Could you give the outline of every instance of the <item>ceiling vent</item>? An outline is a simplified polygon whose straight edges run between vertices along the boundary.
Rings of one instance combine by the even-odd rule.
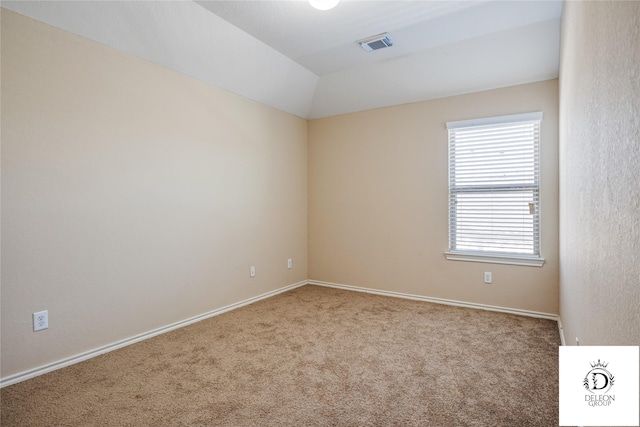
[[[363,49],[369,52],[393,46],[394,41],[388,33],[381,34],[357,41]]]

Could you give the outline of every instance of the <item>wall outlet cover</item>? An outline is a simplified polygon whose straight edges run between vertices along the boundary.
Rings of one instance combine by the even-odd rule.
[[[48,328],[48,309],[43,311],[33,313],[33,328],[34,332],[37,331],[43,330]]]

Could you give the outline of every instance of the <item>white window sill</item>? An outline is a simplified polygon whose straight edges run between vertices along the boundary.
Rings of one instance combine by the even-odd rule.
[[[542,267],[545,261],[544,258],[525,257],[511,256],[489,255],[470,253],[461,253],[445,252],[445,256],[447,260],[459,261],[478,262],[527,266]]]

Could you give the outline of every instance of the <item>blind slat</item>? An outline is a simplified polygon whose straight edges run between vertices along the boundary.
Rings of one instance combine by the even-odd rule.
[[[463,127],[468,122],[456,122],[449,125],[449,238],[451,251],[494,252],[539,256],[539,154],[540,120],[506,123],[504,118],[489,118],[476,121],[468,121],[470,127]],[[515,115],[516,118],[530,118],[530,115]],[[486,122],[496,122],[489,125],[481,125]],[[541,117],[541,113],[530,113],[537,116]]]

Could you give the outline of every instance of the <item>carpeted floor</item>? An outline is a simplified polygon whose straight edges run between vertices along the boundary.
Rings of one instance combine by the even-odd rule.
[[[401,426],[558,426],[558,355],[559,335],[555,322],[500,313],[447,306],[313,286],[305,286],[271,298],[1,390],[1,426]]]

